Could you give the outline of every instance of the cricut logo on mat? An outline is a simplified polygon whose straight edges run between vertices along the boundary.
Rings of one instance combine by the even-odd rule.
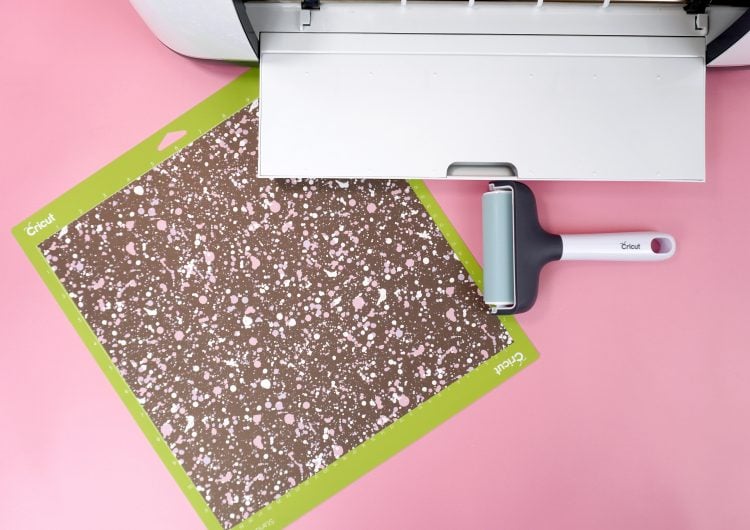
[[[51,224],[55,221],[54,215],[51,212],[47,217],[33,224],[30,222],[25,229],[26,234],[29,236],[33,236],[43,229]]]
[[[504,360],[497,365],[494,369],[495,373],[499,375],[505,370],[515,365],[521,366],[526,360],[525,355],[521,352],[516,352],[510,357]]]

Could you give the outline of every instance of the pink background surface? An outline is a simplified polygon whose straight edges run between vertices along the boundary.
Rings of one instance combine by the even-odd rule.
[[[748,344],[748,259],[750,128],[750,70],[710,71],[708,82],[708,183],[702,184],[535,183],[542,218],[549,229],[561,231],[656,229],[672,232],[680,242],[677,257],[663,264],[555,264],[545,271],[537,307],[519,320],[543,355],[539,362],[298,521],[294,529],[445,528],[568,529],[635,528],[730,529],[750,527],[750,348]],[[172,53],[155,40],[125,0],[62,2],[6,2],[0,9],[4,29],[0,33],[0,247],[0,323],[0,528],[201,529],[198,519],[9,233],[15,224],[238,75],[240,67],[191,60]],[[474,252],[481,256],[479,200],[485,186],[479,183],[436,183],[431,187]]]

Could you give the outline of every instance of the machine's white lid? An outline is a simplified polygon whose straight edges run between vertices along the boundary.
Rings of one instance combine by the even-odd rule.
[[[306,177],[429,178],[462,177],[490,178],[515,171],[521,179],[610,180],[704,180],[704,140],[705,40],[701,37],[353,34],[265,33],[261,40],[260,152],[259,174],[264,177]]]

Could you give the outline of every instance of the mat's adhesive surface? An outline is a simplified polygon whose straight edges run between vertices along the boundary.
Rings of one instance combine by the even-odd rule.
[[[246,108],[41,244],[40,249],[139,400],[223,526],[232,527],[394,421],[509,344],[510,337],[497,319],[488,315],[475,285],[407,183],[395,181],[291,182],[256,180],[257,116],[253,108]]]

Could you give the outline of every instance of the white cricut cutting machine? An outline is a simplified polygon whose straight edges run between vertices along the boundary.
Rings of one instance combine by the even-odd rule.
[[[750,13],[745,0],[709,6],[710,0],[605,3],[573,2],[305,0],[301,2],[218,0],[130,0],[154,33],[170,48],[193,57],[261,62],[260,175],[264,177],[517,178],[522,179],[704,181],[704,105],[706,64],[725,66],[750,64]]]

